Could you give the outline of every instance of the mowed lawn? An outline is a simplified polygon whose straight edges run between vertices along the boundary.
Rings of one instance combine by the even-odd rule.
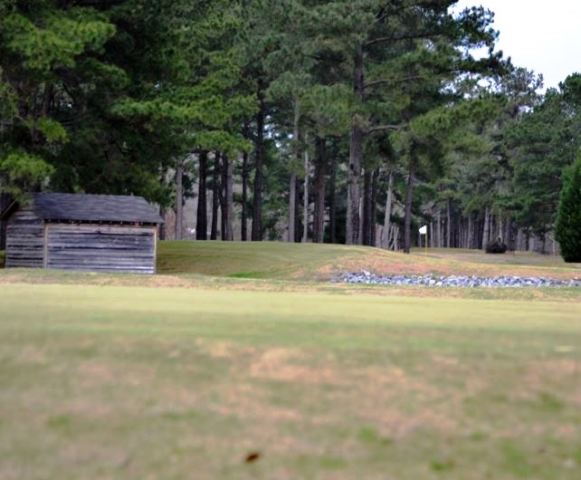
[[[118,286],[16,284],[1,284],[0,309],[0,479],[17,479],[442,479],[581,479],[581,302],[565,302],[383,297],[337,292],[240,291],[221,289]]]
[[[504,275],[541,276],[557,278],[581,278],[581,264],[565,264],[560,257],[520,252],[503,255],[488,255],[479,250],[443,249],[416,249],[409,255],[369,247],[322,244],[292,244],[279,242],[166,241],[159,244],[158,273],[166,275],[196,274],[245,279],[327,280],[340,273],[367,270],[380,274],[456,274],[489,276]]]

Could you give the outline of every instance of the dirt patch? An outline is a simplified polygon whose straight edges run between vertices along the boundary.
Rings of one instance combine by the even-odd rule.
[[[566,400],[581,408],[581,361],[574,359],[557,359],[535,362],[528,367],[523,379],[529,391],[536,395],[540,392],[550,390],[557,383],[560,387],[558,389]],[[568,385],[568,388],[563,388],[562,385]]]
[[[391,407],[385,407],[373,411],[367,410],[361,415],[363,423],[374,425],[377,429],[381,436],[395,440],[401,440],[406,437],[422,431],[427,432],[435,432],[447,436],[452,435],[458,432],[458,423],[449,416],[428,408],[421,409],[411,413]]]
[[[47,359],[45,354],[43,350],[37,347],[25,346],[19,353],[17,359],[20,362],[30,364],[38,365],[42,365],[47,363]]]
[[[310,384],[337,384],[341,383],[341,376],[333,369],[327,366],[312,367],[302,364],[305,360],[305,356],[297,351],[281,348],[273,348],[265,351],[258,356],[250,365],[249,370],[252,377],[288,382],[296,382]]]
[[[78,366],[77,372],[81,378],[90,382],[108,383],[120,381],[116,372],[107,365],[91,362],[93,363],[84,363]]]
[[[239,357],[250,355],[256,352],[256,348],[234,344],[233,342],[221,341],[209,341],[202,339],[197,339],[195,343],[202,353],[216,359],[228,359],[241,358]]]
[[[537,387],[542,386],[550,379],[562,379],[568,377],[581,378],[581,361],[574,359],[552,359],[554,360],[549,360],[533,362],[528,368],[525,376],[525,380],[529,385]]]

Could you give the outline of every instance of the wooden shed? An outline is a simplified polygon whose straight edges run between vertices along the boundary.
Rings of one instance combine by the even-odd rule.
[[[24,267],[95,271],[144,273],[149,274],[155,273],[158,226],[163,222],[157,211],[143,197],[80,194],[38,193],[32,195],[28,201],[21,204],[14,202],[0,214],[0,218],[6,222],[6,267]]]

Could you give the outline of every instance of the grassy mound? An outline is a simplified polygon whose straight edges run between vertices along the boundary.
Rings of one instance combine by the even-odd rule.
[[[198,274],[214,276],[238,278],[273,278],[277,279],[316,277],[318,272],[331,265],[360,260],[369,254],[370,249],[359,247],[352,247],[339,245],[301,244],[291,244],[279,242],[261,242],[175,241],[173,242],[160,242],[158,252],[158,272],[164,274]]]
[[[555,278],[572,278],[581,276],[581,264],[567,266],[559,257],[545,256],[526,253],[509,254],[502,256],[491,256],[475,250],[418,250],[409,255],[373,248],[357,246],[309,244],[291,244],[279,242],[251,242],[181,241],[181,242],[160,242],[158,256],[158,273],[175,275],[184,274],[197,274],[221,277],[265,279],[326,280],[339,273],[348,271],[355,272],[366,270],[380,274],[425,274],[448,275],[452,274],[494,276],[499,275],[544,276]]]

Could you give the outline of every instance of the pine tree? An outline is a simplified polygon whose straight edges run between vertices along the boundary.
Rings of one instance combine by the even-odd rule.
[[[556,239],[560,243],[562,256],[566,262],[581,262],[581,152],[580,152],[575,163],[566,174],[560,199],[558,215],[556,226]]]

